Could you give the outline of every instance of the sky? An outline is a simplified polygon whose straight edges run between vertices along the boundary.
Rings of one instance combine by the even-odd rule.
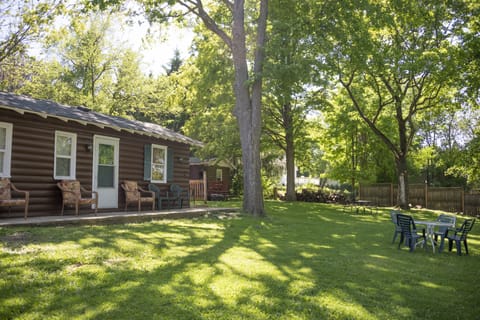
[[[154,37],[150,42],[146,43],[142,39],[148,34],[148,28],[146,24],[140,26],[130,27],[125,29],[125,34],[122,33],[131,48],[138,52],[143,56],[142,63],[142,69],[145,74],[159,75],[164,73],[163,66],[167,65],[173,56],[175,49],[179,50],[182,59],[186,59],[189,55],[189,50],[193,37],[192,31],[188,29],[183,29],[173,26],[166,29],[162,30],[161,34],[155,33]]]
[[[175,49],[179,50],[182,59],[186,59],[189,55],[189,49],[194,36],[192,30],[188,28],[182,28],[172,25],[168,27],[163,26],[161,27],[157,24],[151,27],[145,18],[137,17],[134,23],[128,25],[124,23],[119,29],[121,39],[126,39],[133,49],[143,55],[142,71],[147,74],[159,75],[165,73],[163,66],[167,65],[173,56]],[[136,2],[126,1],[126,8],[134,11],[138,10]],[[153,31],[153,37],[147,42],[143,40],[149,31]]]
[[[108,32],[114,33],[109,36],[113,47],[128,48],[132,49],[137,52],[142,56],[141,69],[147,75],[151,74],[157,76],[165,73],[164,68],[174,55],[174,51],[178,49],[183,60],[189,57],[190,46],[194,36],[192,29],[186,28],[181,28],[174,25],[160,27],[158,24],[151,26],[144,19],[140,18],[133,22],[127,23],[127,17],[115,17],[113,25]],[[32,42],[29,51],[31,55],[40,57],[44,55],[41,43]],[[60,27],[70,22],[64,17],[58,17],[53,25]]]

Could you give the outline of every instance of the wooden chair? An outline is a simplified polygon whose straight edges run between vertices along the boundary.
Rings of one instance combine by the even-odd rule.
[[[147,203],[152,202],[152,212],[155,208],[155,192],[145,190],[138,186],[138,183],[135,181],[124,181],[121,186],[125,193],[125,211],[127,211],[128,204],[133,203],[137,204],[139,213],[141,210],[141,204],[145,202]],[[148,196],[142,196],[142,194],[148,194]]]
[[[57,183],[58,188],[61,190],[62,196],[62,208],[61,215],[65,214],[64,213],[64,209],[66,205],[73,205],[75,208],[75,212],[77,216],[79,213],[79,205],[94,205],[95,209],[94,211],[97,215],[98,203],[98,193],[95,191],[90,191],[81,186],[79,181],[75,180],[63,180]],[[91,195],[88,197],[83,197],[82,193]]]
[[[24,217],[26,219],[28,214],[29,198],[29,192],[17,189],[11,181],[7,178],[2,178],[0,181],[0,206],[7,206],[10,213],[11,206],[25,206]],[[24,195],[23,198],[12,198],[12,193],[21,193]]]

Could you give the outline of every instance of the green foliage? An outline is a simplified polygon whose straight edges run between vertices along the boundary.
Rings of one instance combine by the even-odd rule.
[[[322,158],[328,163],[326,171],[326,176],[332,179],[349,183],[384,181],[394,181],[395,176],[393,158],[387,149],[369,129],[365,125],[361,120],[357,113],[348,103],[346,97],[339,95],[335,101],[323,110],[317,119],[320,124],[319,139],[322,146],[323,155]]]
[[[92,109],[105,112],[108,110],[108,94],[107,89],[112,81],[114,67],[118,64],[117,56],[107,37],[108,31],[111,27],[110,16],[98,12],[92,13],[88,17],[71,15],[69,24],[49,34],[46,43],[55,53],[61,59],[61,63],[64,68],[62,78],[65,84],[69,86],[71,90],[77,93],[75,101],[72,101],[68,104],[75,105],[84,105]]]
[[[9,63],[7,59],[15,56],[24,54],[30,41],[38,37],[47,30],[49,26],[59,14],[63,13],[65,9],[64,4],[59,0],[29,1],[3,0],[0,4],[0,69],[3,69],[3,65]]]
[[[458,257],[454,251],[440,254],[418,248],[411,254],[405,246],[398,250],[396,244],[391,244],[394,228],[387,209],[374,216],[349,214],[332,205],[269,201],[265,204],[270,216],[266,220],[247,216],[212,215],[208,218],[169,220],[123,225],[11,228],[0,229],[0,318],[11,319],[226,319],[250,319],[254,320],[279,319],[442,319],[461,314],[462,319],[476,319],[480,254],[479,228],[475,226],[469,236],[469,257]],[[438,214],[426,211],[413,211],[415,219],[434,220]],[[214,203],[210,205],[239,205],[229,201]],[[458,225],[464,220],[458,217]]]
[[[315,17],[313,21],[321,32],[314,33],[315,43],[320,53],[317,66],[342,86],[333,86],[332,95],[344,97],[340,103],[347,103],[358,115],[358,119],[376,138],[394,158],[399,186],[399,204],[403,207],[408,207],[408,193],[404,187],[408,182],[408,159],[424,112],[432,110],[441,113],[448,109],[451,97],[462,91],[462,87],[458,85],[463,71],[459,68],[464,62],[460,43],[456,39],[468,24],[468,20],[460,19],[465,12],[466,7],[461,4],[446,2],[439,3],[413,2],[390,2],[366,1],[362,2],[340,1],[331,1],[322,6],[311,6]],[[357,165],[362,159],[356,151],[363,145],[356,142],[358,135],[350,130],[351,137],[351,172],[347,174],[354,179]],[[354,130],[363,131],[356,125]],[[389,177],[386,170],[384,176]]]
[[[456,154],[455,163],[447,170],[447,174],[451,175],[455,177],[460,177],[466,180],[470,188],[480,188],[480,133],[477,128],[477,133],[475,137],[465,146],[465,148]]]
[[[45,62],[47,61],[36,61],[22,70],[21,73],[24,78],[28,77],[28,81],[25,81],[16,91],[19,93],[28,95],[40,99],[46,99],[65,104],[73,104],[75,101],[79,101],[77,91],[72,88],[68,83],[62,80],[62,78],[65,72],[65,68],[57,61]]]
[[[185,86],[188,90],[191,97],[187,102],[190,116],[184,127],[185,133],[207,143],[197,154],[206,159],[213,157],[228,160],[236,165],[241,157],[241,149],[237,121],[233,114],[233,110],[235,102],[232,89],[233,83],[233,70],[230,53],[224,43],[199,25],[196,30],[197,34],[193,45],[198,54],[188,62],[185,68],[180,69],[178,76],[188,82]]]
[[[311,148],[307,133],[308,129],[307,114],[312,108],[305,96],[306,87],[311,81],[311,69],[314,59],[309,36],[312,31],[304,14],[307,7],[306,3],[302,1],[289,1],[278,0],[270,2],[269,23],[269,39],[266,49],[266,59],[264,69],[264,77],[265,97],[263,101],[263,152],[275,148],[283,152],[286,165],[287,181],[287,196],[288,200],[294,200],[295,159],[305,159]]]
[[[140,119],[150,111],[149,107],[146,103],[150,93],[152,81],[145,76],[140,69],[140,58],[139,54],[131,50],[124,50],[119,56],[118,66],[114,70],[114,76],[116,80],[113,84],[112,97],[109,107],[109,113],[118,116],[128,116]]]

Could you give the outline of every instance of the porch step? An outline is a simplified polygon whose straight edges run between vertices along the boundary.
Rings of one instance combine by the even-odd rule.
[[[119,223],[133,223],[165,219],[171,219],[192,218],[199,217],[211,214],[232,214],[240,212],[240,208],[216,208],[202,207],[200,208],[193,208],[177,209],[157,211],[136,211],[100,212],[96,215],[92,214],[82,214],[78,216],[73,215],[28,217],[27,219],[19,218],[12,218],[0,219],[0,227],[29,226],[53,226],[76,225],[118,224]]]

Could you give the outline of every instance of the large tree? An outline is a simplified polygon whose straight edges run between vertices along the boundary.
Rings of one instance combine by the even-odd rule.
[[[244,182],[243,189],[243,210],[254,215],[260,216],[265,215],[261,177],[260,139],[261,131],[262,79],[261,75],[264,61],[264,47],[266,40],[266,35],[268,0],[250,1],[247,6],[245,0],[225,0],[215,3],[209,2],[207,7],[203,0],[175,1],[148,1],[146,5],[151,17],[165,17],[164,3],[174,3],[185,9],[181,14],[192,14],[201,20],[204,25],[221,39],[229,49],[232,56],[235,77],[234,84],[235,103],[234,114],[238,123],[242,148],[243,178]],[[254,45],[246,40],[250,36],[254,39]],[[259,12],[256,17],[249,14],[253,12]]]
[[[408,208],[408,180],[407,159],[418,128],[417,117],[427,110],[442,107],[441,101],[443,89],[452,86],[460,71],[458,58],[460,49],[456,37],[465,21],[458,18],[457,11],[463,9],[461,4],[404,1],[392,2],[367,1],[359,3],[347,1],[327,1],[319,10],[316,15],[322,26],[315,36],[325,53],[320,60],[323,65],[327,64],[341,86],[336,90],[344,90],[349,97],[350,103],[363,121],[388,148],[395,158],[399,190],[397,202],[403,208]],[[396,129],[393,133],[382,128],[388,127],[387,122],[395,123]]]
[[[269,140],[284,152],[286,168],[286,200],[292,201],[296,200],[295,183],[295,173],[297,148],[307,136],[306,123],[306,117],[310,107],[305,96],[306,86],[310,83],[311,67],[313,63],[310,36],[310,25],[305,14],[308,10],[308,5],[304,1],[275,0],[270,2],[270,11],[269,20],[271,25],[267,50],[267,57],[265,65],[265,72],[264,131]]]
[[[76,101],[70,101],[71,104],[78,105],[84,105],[96,110],[108,111],[108,97],[105,88],[111,85],[113,71],[118,61],[118,51],[113,48],[109,38],[109,31],[112,26],[110,19],[111,17],[100,12],[94,12],[90,16],[78,15],[70,15],[70,20],[68,24],[50,33],[47,39],[48,44],[55,55],[56,59],[60,58],[61,63],[64,67],[64,71],[62,75],[62,80],[70,85],[73,90],[77,92]]]

